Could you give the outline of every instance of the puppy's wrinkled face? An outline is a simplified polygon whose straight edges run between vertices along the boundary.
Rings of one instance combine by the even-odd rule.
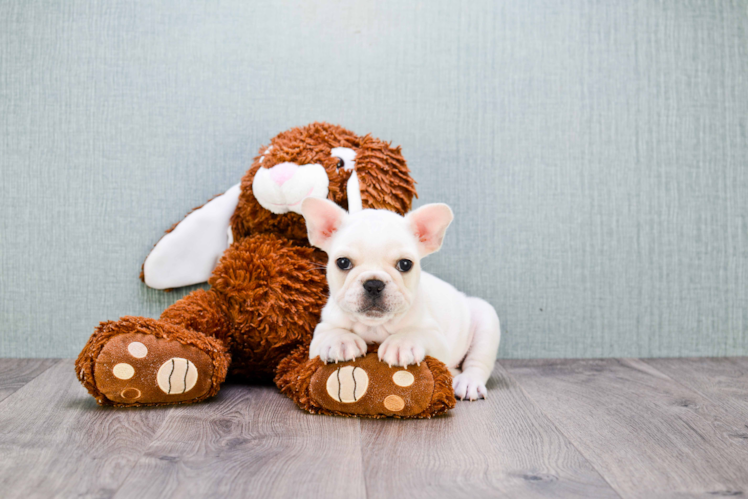
[[[330,201],[311,198],[303,201],[302,210],[307,225],[309,241],[328,253],[327,277],[330,290],[330,296],[344,312],[360,323],[373,326],[384,323],[408,310],[416,297],[421,270],[420,262],[423,257],[438,250],[442,243],[445,232],[452,219],[452,213],[448,206],[441,204],[426,205],[404,217],[386,210],[365,210],[349,214]]]
[[[343,311],[365,324],[377,324],[385,322],[410,307],[417,289],[420,275],[420,262],[416,238],[403,217],[388,211],[376,210],[365,210],[348,216],[331,246],[328,255],[327,277],[331,296]]]

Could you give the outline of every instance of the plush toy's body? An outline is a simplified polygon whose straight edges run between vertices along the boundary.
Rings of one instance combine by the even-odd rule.
[[[360,137],[337,126],[317,123],[280,133],[260,153],[239,185],[192,212],[162,238],[144,263],[142,277],[148,286],[165,289],[207,281],[212,288],[193,292],[164,311],[159,320],[131,316],[100,324],[75,362],[79,379],[100,404],[124,406],[159,405],[200,401],[217,393],[228,372],[251,382],[275,379],[280,389],[307,411],[340,415],[426,417],[445,411],[455,405],[449,372],[443,364],[431,358],[421,367],[401,371],[413,372],[413,382],[403,386],[403,376],[370,356],[355,361],[326,367],[308,357],[308,347],[326,299],[325,254],[309,245],[298,206],[305,196],[326,197],[348,210],[349,203],[367,208],[385,208],[404,214],[410,207],[415,188],[400,150],[369,136]],[[350,392],[344,376],[352,372]]]

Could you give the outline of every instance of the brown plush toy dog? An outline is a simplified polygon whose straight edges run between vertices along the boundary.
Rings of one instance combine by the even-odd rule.
[[[325,366],[318,358],[309,359],[308,347],[327,295],[325,275],[326,254],[310,246],[299,205],[306,196],[327,197],[346,209],[383,208],[403,214],[409,210],[416,189],[400,150],[368,135],[362,137],[340,127],[322,122],[282,132],[263,147],[240,183],[190,213],[164,235],[145,260],[141,277],[150,288],[167,289],[208,281],[212,288],[193,292],[164,311],[159,320],[131,316],[99,324],[79,356],[75,368],[80,381],[101,405],[140,406],[198,402],[216,394],[228,373],[256,382],[274,379],[280,390],[309,412],[353,416],[423,418],[445,412],[455,405],[450,373],[444,364],[430,357],[420,366],[392,368],[378,361],[375,345],[364,358]]]

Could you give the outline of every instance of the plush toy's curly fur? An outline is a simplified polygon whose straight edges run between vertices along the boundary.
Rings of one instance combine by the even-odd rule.
[[[275,381],[281,392],[295,401],[299,407],[311,413],[342,416],[354,416],[370,418],[430,418],[454,408],[456,402],[452,385],[452,378],[448,369],[445,365],[434,358],[427,356],[423,362],[427,365],[434,379],[433,390],[429,398],[429,404],[423,411],[403,417],[397,414],[366,414],[337,411],[323,407],[311,394],[311,384],[313,375],[325,365],[318,357],[309,360],[308,350],[307,346],[301,346],[281,361]],[[378,346],[370,346],[368,353],[378,353]],[[386,365],[382,364],[382,369],[385,370]],[[376,379],[382,381],[384,377]]]
[[[362,200],[364,208],[378,208],[392,210],[404,215],[411,207],[412,199],[416,194],[414,183],[400,149],[368,135],[360,137],[341,127],[322,123],[315,123],[305,127],[291,129],[276,136],[269,145],[262,146],[252,166],[242,179],[239,203],[231,221],[234,237],[238,238],[259,233],[272,233],[281,235],[304,246],[308,246],[306,227],[301,215],[291,212],[279,215],[272,213],[261,206],[253,194],[252,185],[256,172],[261,168],[268,168],[284,162],[292,162],[300,165],[317,163],[324,167],[330,180],[328,198],[344,208],[348,208],[346,186],[351,174],[349,170],[337,168],[338,159],[330,155],[330,150],[339,146],[356,150],[356,170],[361,187]]]
[[[227,372],[254,381],[275,379],[279,386],[304,409],[331,414],[309,399],[306,388],[318,362],[299,363],[308,358],[307,349],[328,293],[324,270],[327,259],[325,253],[308,245],[304,219],[295,213],[274,214],[261,206],[253,194],[252,183],[257,170],[292,161],[299,165],[318,163],[324,167],[329,177],[329,198],[347,209],[346,184],[352,172],[338,168],[338,159],[330,155],[331,148],[344,147],[356,150],[356,171],[359,178],[363,208],[386,208],[404,214],[409,210],[415,193],[414,183],[399,148],[367,135],[362,137],[340,127],[323,123],[314,123],[281,133],[260,149],[252,165],[242,179],[239,200],[231,221],[234,242],[225,252],[209,280],[210,290],[198,290],[183,298],[164,311],[159,320],[125,317],[116,322],[104,322],[97,328],[76,362],[76,370],[82,383],[101,404],[119,404],[107,398],[96,385],[94,367],[99,352],[112,336],[134,333],[145,333],[195,346],[208,353],[213,361],[213,382],[209,392],[188,402],[204,399],[216,393]],[[426,416],[442,412],[454,405],[449,372],[441,363],[430,359],[429,365],[440,390],[434,392],[433,403]],[[294,371],[294,384],[285,375]]]
[[[213,367],[211,388],[208,393],[181,403],[193,403],[215,395],[219,391],[221,382],[225,379],[228,367],[231,361],[231,356],[222,342],[191,330],[183,329],[165,322],[149,318],[126,316],[116,322],[110,321],[103,322],[97,327],[76,361],[76,373],[82,384],[97,401],[100,405],[125,406],[133,406],[109,400],[97,387],[94,372],[95,361],[108,341],[117,335],[137,333],[152,335],[157,338],[174,340],[186,345],[194,346],[210,356]],[[139,403],[134,406],[153,406],[162,403]]]

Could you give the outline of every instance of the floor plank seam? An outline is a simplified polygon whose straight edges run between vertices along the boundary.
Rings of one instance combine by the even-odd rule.
[[[65,360],[64,358],[47,358],[50,359],[56,359],[57,361],[53,363],[45,369],[33,377],[25,383],[20,387],[0,400],[0,409],[3,404],[23,389],[29,384],[45,373]]]
[[[636,358],[641,362],[645,364],[651,369],[655,371],[670,380],[674,383],[687,390],[695,393],[699,395],[713,404],[718,405],[721,403],[715,400],[695,386],[691,386],[687,385],[682,381],[678,379],[672,377],[667,373],[664,372],[653,365],[647,362],[645,358]]]
[[[542,408],[530,395],[521,384],[510,372],[507,368],[501,365],[506,373],[517,386],[528,400],[548,421],[577,451],[597,473],[604,482],[617,494],[619,498],[624,498],[624,495],[612,485],[605,475],[597,468],[592,460],[580,450],[576,443],[562,429]],[[498,360],[497,363],[501,364]]]

